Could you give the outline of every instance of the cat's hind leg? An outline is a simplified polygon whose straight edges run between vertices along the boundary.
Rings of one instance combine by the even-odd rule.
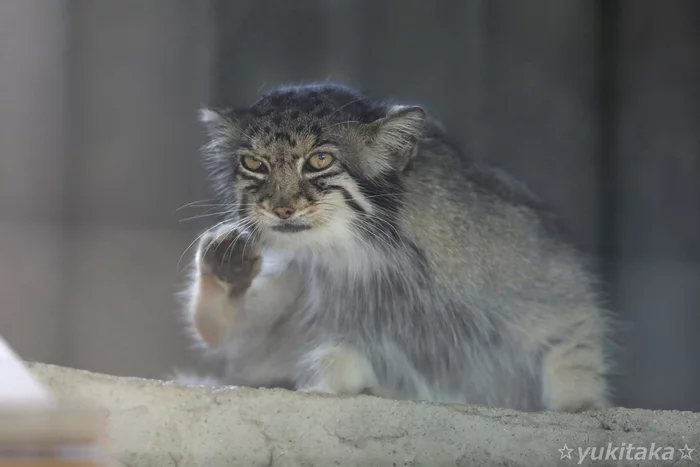
[[[610,406],[606,375],[608,369],[603,347],[604,323],[597,310],[584,309],[572,315],[577,319],[554,336],[550,336],[542,362],[542,401],[546,410],[574,412],[604,408]]]
[[[325,344],[319,346],[307,353],[300,363],[302,368],[301,373],[305,375],[298,390],[302,392],[321,393],[343,395],[356,395],[361,394],[384,395],[384,392],[378,386],[376,375],[368,358],[350,344]]]

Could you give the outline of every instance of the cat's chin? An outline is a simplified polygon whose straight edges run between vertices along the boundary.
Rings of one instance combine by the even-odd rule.
[[[335,249],[339,246],[347,247],[355,242],[358,235],[352,232],[349,217],[334,217],[325,222],[314,225],[299,223],[290,223],[291,228],[274,228],[284,224],[266,225],[260,230],[265,244],[274,249],[286,250],[290,252],[297,250],[316,251],[330,249]]]
[[[306,247],[308,245],[318,241],[316,233],[318,229],[310,226],[301,226],[293,225],[291,226],[267,227],[264,232],[264,240],[266,244],[272,247],[289,250]]]

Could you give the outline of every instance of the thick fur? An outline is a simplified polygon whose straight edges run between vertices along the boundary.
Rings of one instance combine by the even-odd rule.
[[[527,189],[503,173],[465,158],[442,130],[422,109],[371,100],[349,88],[327,84],[279,88],[243,110],[204,109],[200,115],[211,139],[204,152],[221,207],[227,211],[221,222],[201,237],[193,266],[188,311],[196,336],[227,358],[226,384],[250,386],[282,386],[340,394],[372,393],[396,398],[509,407],[526,411],[547,410],[577,411],[608,406],[608,319],[579,253],[564,240],[556,220]],[[308,170],[307,157],[320,152],[334,159],[330,166],[320,171]],[[271,211],[282,206],[296,210],[289,219],[279,219]],[[241,162],[245,155],[263,163],[258,171],[250,171]]]

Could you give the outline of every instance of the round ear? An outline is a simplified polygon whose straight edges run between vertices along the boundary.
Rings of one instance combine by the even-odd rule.
[[[211,107],[204,107],[199,110],[199,121],[204,127],[208,135],[209,141],[204,150],[205,157],[209,159],[220,157],[232,148],[238,145],[243,134],[241,130],[241,119],[240,112],[229,108],[219,109]]]
[[[204,125],[210,137],[220,136],[220,132],[240,132],[240,112],[230,108],[224,108],[204,107],[199,110],[199,122]]]
[[[219,109],[212,107],[204,107],[199,110],[199,121],[206,126],[214,125],[220,122],[225,119],[226,115],[231,112],[227,109]]]
[[[427,113],[420,107],[396,105],[391,108],[386,116],[372,123],[370,135],[370,147],[374,156],[379,158],[381,162],[399,170],[403,170],[413,157],[417,154],[418,144],[422,135]]]

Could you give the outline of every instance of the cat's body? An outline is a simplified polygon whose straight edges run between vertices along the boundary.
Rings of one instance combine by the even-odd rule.
[[[561,239],[551,214],[524,188],[497,170],[480,166],[460,155],[438,126],[418,108],[393,106],[371,101],[346,88],[328,85],[285,88],[265,96],[247,112],[203,112],[212,139],[207,154],[221,202],[231,209],[227,221],[201,238],[188,306],[197,335],[228,357],[227,383],[254,386],[289,385],[298,389],[354,394],[366,391],[388,397],[509,407],[524,410],[578,410],[608,406],[604,347],[608,323],[578,253]]]

